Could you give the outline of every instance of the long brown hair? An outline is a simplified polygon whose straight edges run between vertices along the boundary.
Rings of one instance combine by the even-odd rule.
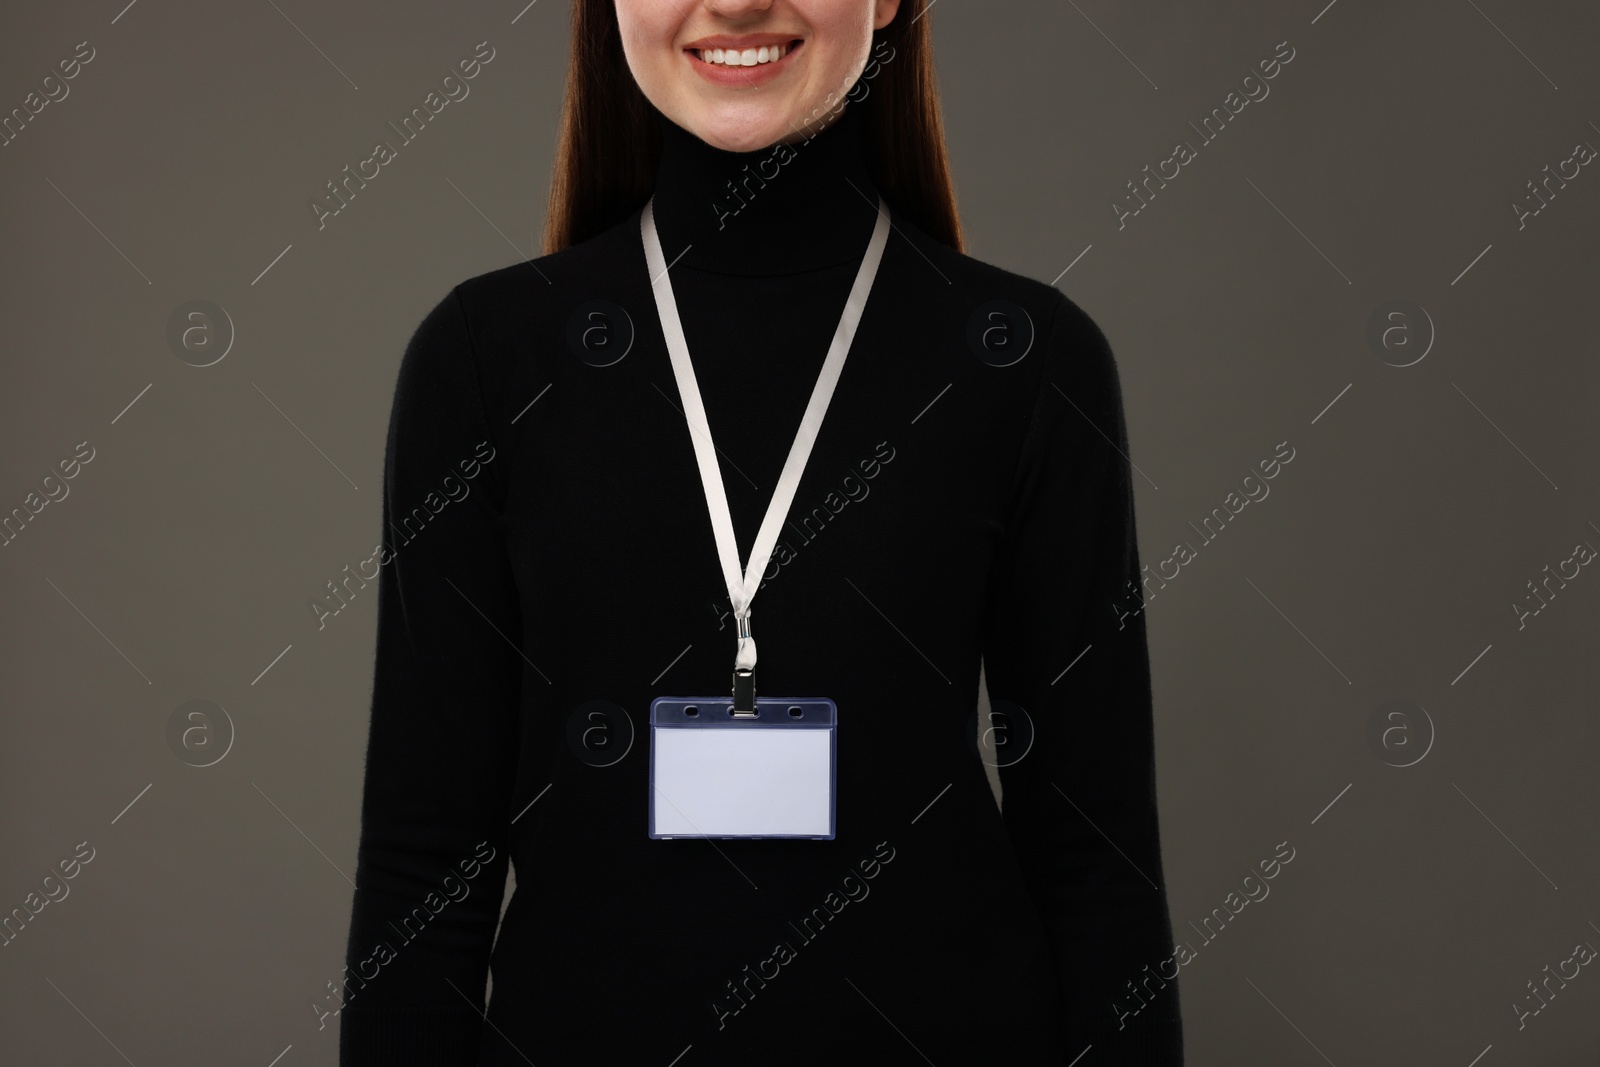
[[[573,0],[566,87],[543,240],[543,254],[551,254],[606,231],[644,204],[653,191],[661,144],[654,109],[633,78],[623,50],[613,0]],[[870,113],[869,163],[875,183],[892,209],[937,240],[961,252],[964,248],[944,139],[932,53],[927,0],[903,0],[892,22],[873,33],[871,59],[862,79],[868,95],[849,94],[849,107],[865,107]]]

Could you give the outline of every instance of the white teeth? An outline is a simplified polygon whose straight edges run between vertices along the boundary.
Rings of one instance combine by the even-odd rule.
[[[787,50],[787,45],[775,45],[741,50],[728,50],[718,49],[698,50],[696,53],[703,62],[732,66],[752,66],[773,62],[783,57]]]

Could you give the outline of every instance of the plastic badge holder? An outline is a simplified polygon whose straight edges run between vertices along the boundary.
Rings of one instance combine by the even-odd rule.
[[[658,697],[651,704],[649,836],[654,839],[695,838],[785,838],[831,840],[835,838],[836,706],[827,698],[757,698],[755,717],[734,718],[730,697],[715,698]]]

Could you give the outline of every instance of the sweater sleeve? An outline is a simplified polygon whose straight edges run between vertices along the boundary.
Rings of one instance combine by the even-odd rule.
[[[1136,594],[1140,577],[1128,441],[1118,372],[1109,344],[1089,316],[1063,295],[1049,325],[1039,390],[1019,459],[1002,544],[994,565],[984,641],[987,687],[993,701],[1015,704],[1005,735],[1016,747],[998,752],[1003,816],[1024,876],[1047,933],[1063,993],[1064,1064],[1093,1043],[1095,1064],[1170,1067],[1183,1062],[1177,976],[1161,860],[1155,780],[1152,695],[1144,618]]]
[[[516,770],[522,630],[517,593],[502,531],[505,457],[498,457],[459,291],[453,291],[429,312],[415,331],[401,359],[386,444],[377,602],[376,655],[353,906],[346,953],[339,1061],[345,1067],[469,1067],[478,1060],[487,969],[505,887],[509,804]]]

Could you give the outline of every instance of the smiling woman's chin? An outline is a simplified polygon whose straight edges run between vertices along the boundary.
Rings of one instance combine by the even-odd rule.
[[[769,146],[793,132],[788,121],[788,108],[764,105],[755,107],[747,106],[721,107],[713,105],[696,109],[687,128],[709,144],[729,152],[750,152]]]
[[[797,133],[803,126],[804,111],[795,92],[775,86],[757,93],[746,94],[720,90],[700,84],[688,84],[677,97],[676,113],[668,117],[706,142],[725,151],[746,152],[763,148]]]

